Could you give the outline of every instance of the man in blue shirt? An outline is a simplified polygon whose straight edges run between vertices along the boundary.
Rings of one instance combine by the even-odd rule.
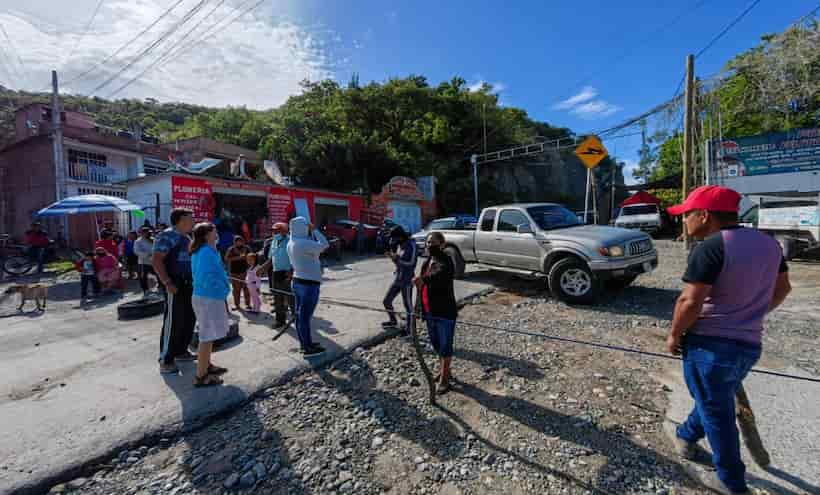
[[[154,242],[152,264],[160,282],[165,287],[165,311],[161,336],[160,357],[160,372],[164,374],[174,374],[179,372],[176,362],[192,361],[196,358],[186,350],[192,338],[196,320],[192,304],[193,282],[189,249],[190,239],[189,235],[194,225],[192,210],[174,209],[170,216],[172,226],[159,234]]]
[[[293,269],[287,250],[287,246],[290,239],[287,224],[279,222],[274,224],[272,228],[273,236],[265,245],[267,249],[267,261],[257,269],[257,275],[261,277],[268,273],[271,281],[271,287],[274,297],[274,306],[275,320],[274,329],[280,329],[287,324],[287,314],[288,308],[293,308],[293,297],[285,293],[291,292],[291,282]]]

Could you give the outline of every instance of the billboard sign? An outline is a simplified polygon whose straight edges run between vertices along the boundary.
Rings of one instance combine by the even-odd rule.
[[[194,220],[197,222],[212,221],[215,207],[215,202],[213,197],[211,184],[207,181],[195,178],[172,176],[172,204],[173,208],[185,208],[193,211]]]
[[[798,129],[784,132],[765,134],[722,140],[716,148],[716,170],[719,176],[733,178],[747,176],[774,174],[820,170],[820,128]]]

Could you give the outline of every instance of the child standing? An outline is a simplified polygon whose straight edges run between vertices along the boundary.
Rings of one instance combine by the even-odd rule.
[[[257,255],[254,253],[250,253],[246,257],[249,267],[246,274],[245,282],[250,294],[252,312],[257,313],[261,310],[261,299],[260,297],[261,282],[256,272],[257,268]]]
[[[92,285],[94,297],[98,296],[100,292],[100,286],[96,274],[94,256],[94,252],[87,252],[82,260],[77,261],[76,266],[81,275],[81,303],[87,299],[89,282]]]

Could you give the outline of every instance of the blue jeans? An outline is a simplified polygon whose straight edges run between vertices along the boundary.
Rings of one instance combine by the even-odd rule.
[[[296,327],[301,349],[305,351],[309,350],[314,345],[311,337],[311,320],[319,299],[320,285],[307,284],[294,280],[292,284],[292,290],[294,294],[296,316]]]
[[[739,436],[736,424],[735,395],[743,380],[760,357],[760,348],[727,339],[689,335],[684,338],[683,353],[683,368],[686,384],[695,402],[695,406],[686,421],[677,428],[677,437],[693,444],[706,436],[713,453],[713,463],[723,484],[732,490],[742,492],[747,489],[745,478],[745,466],[741,459]]]

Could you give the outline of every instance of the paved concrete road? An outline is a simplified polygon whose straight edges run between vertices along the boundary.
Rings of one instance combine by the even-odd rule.
[[[42,316],[18,316],[0,320],[0,410],[0,494],[32,485],[106,455],[123,444],[138,441],[144,437],[191,427],[204,418],[233,407],[291,373],[310,365],[297,353],[298,343],[292,330],[274,343],[268,320],[263,315],[241,323],[242,342],[214,355],[215,362],[230,369],[224,387],[193,389],[194,362],[183,366],[181,376],[163,377],[157,371],[160,317],[128,322],[116,321],[116,303],[81,310],[66,294]],[[325,363],[361,344],[385,335],[380,326],[386,315],[320,303],[314,322],[319,342],[329,350],[320,361]],[[358,304],[378,307],[391,279],[389,262],[382,257],[328,268],[321,296],[336,299],[355,299]],[[463,299],[487,290],[489,285],[468,281],[457,283],[457,295]]]

